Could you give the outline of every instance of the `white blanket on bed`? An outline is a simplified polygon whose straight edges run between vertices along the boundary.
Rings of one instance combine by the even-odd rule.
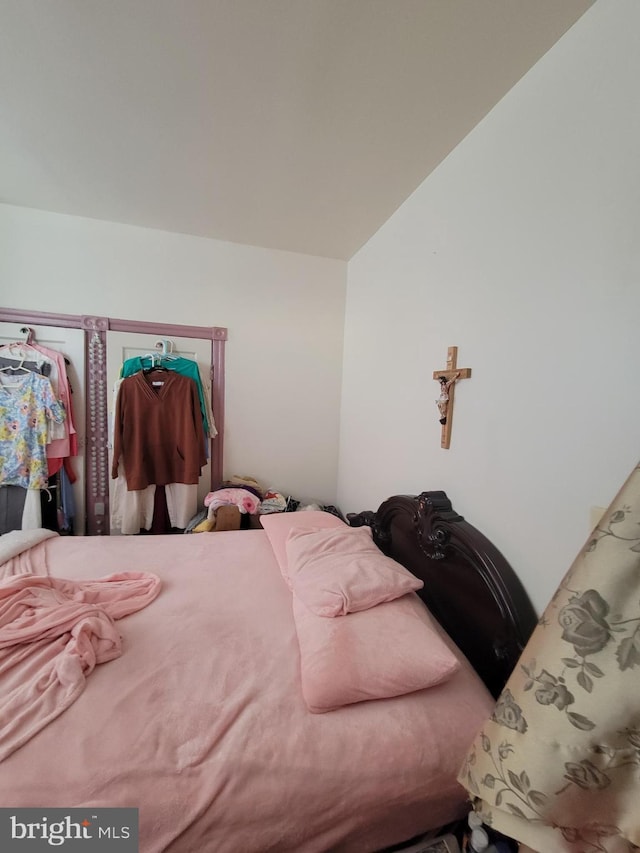
[[[19,530],[11,531],[0,536],[0,580],[4,577],[8,576],[9,572],[17,573],[18,565],[9,562],[15,557],[36,545],[50,538],[59,536],[56,532],[41,528],[29,530]]]

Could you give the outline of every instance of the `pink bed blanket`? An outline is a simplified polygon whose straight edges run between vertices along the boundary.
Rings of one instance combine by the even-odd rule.
[[[299,647],[290,596],[264,529],[188,536],[110,537],[54,537],[13,558],[13,574],[36,571],[45,562],[52,576],[86,582],[126,568],[153,572],[162,580],[162,591],[153,604],[125,618],[122,656],[94,670],[76,701],[0,764],[0,803],[14,807],[138,807],[141,853],[371,853],[465,815],[468,796],[455,777],[476,732],[493,707],[492,699],[466,663],[446,683],[405,696],[355,704],[324,714],[310,714],[302,694]]]
[[[34,566],[38,571],[18,571],[13,558],[21,553],[19,548],[11,559],[0,566],[0,763],[73,703],[84,689],[87,678],[96,665],[117,658],[122,653],[122,639],[114,622],[146,606],[158,595],[160,579],[148,573],[125,572],[94,580],[72,580],[50,577],[45,564]],[[42,536],[33,540],[24,540],[24,545],[36,544],[49,536]]]

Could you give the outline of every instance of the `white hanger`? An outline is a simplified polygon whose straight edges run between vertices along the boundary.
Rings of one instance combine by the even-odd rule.
[[[28,368],[24,367],[24,357],[19,364],[13,365],[8,365],[4,367],[0,367],[0,372],[7,372],[12,371],[21,370],[27,373],[32,372]]]
[[[173,349],[174,345],[172,340],[167,339],[163,339],[156,341],[156,349],[161,349],[160,359],[166,358],[170,360],[175,360],[178,356],[173,353]]]
[[[4,373],[8,371],[21,370],[28,374],[31,372],[29,369],[23,366],[24,358],[20,363],[14,367],[15,366],[9,366],[0,368],[0,373]],[[0,387],[7,389],[8,388],[19,388],[23,386],[21,381],[16,382],[0,381]],[[12,376],[15,374],[8,374]]]

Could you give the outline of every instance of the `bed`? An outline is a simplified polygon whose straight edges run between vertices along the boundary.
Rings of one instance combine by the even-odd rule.
[[[535,613],[517,577],[497,549],[454,510],[443,491],[418,495],[390,497],[377,511],[350,516],[348,526],[327,513],[283,513],[260,529],[178,536],[100,537],[49,537],[30,546],[12,547],[0,566],[4,586],[50,583],[60,597],[100,605],[97,580],[114,575],[106,595],[117,603],[112,615],[121,646],[105,652],[105,663],[87,666],[69,702],[71,675],[61,688],[63,708],[15,713],[8,719],[6,701],[0,713],[0,803],[13,807],[137,807],[141,853],[190,853],[380,851],[465,816],[469,796],[455,779],[475,734],[484,722],[535,624]],[[330,599],[330,606],[356,608],[340,615],[320,615],[293,571],[333,537],[351,536],[404,567],[423,588],[401,594],[407,579],[399,575],[398,595],[356,609],[364,563],[360,562],[351,588]],[[125,584],[133,584],[138,600],[122,607]],[[37,676],[38,661],[26,660],[28,679]],[[96,628],[101,644],[109,641],[108,629]],[[8,686],[17,689],[16,668]]]

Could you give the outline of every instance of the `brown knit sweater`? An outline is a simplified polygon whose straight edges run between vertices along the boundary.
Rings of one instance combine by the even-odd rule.
[[[206,463],[204,431],[196,383],[190,378],[171,371],[156,370],[147,374],[139,372],[123,380],[118,393],[114,425],[114,447],[112,477],[118,477],[118,462],[122,456],[128,491],[141,490],[151,484],[162,485],[173,483],[197,484],[203,467]]]

